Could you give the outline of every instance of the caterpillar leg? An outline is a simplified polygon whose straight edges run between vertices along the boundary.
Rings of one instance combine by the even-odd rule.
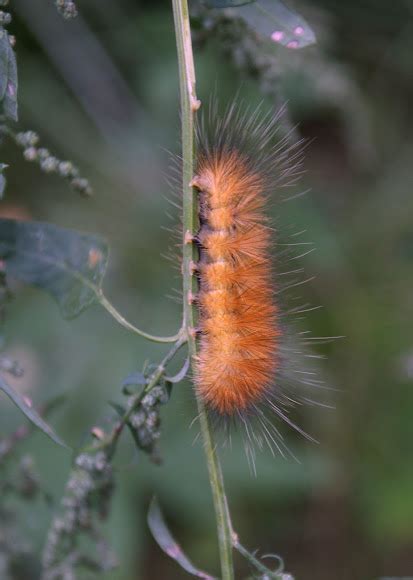
[[[189,244],[197,242],[197,236],[192,234],[188,229],[185,233],[184,238],[184,242],[186,245]]]
[[[190,261],[189,266],[189,268],[191,276],[198,275],[200,271],[200,262]],[[184,266],[182,263],[181,267],[181,271],[183,275],[184,270]]]
[[[199,302],[199,295],[194,293],[191,291],[189,291],[187,297],[187,301],[189,305],[198,304]]]
[[[199,262],[191,261],[189,264],[189,266],[190,272],[192,276],[198,274],[200,270]]]
[[[198,191],[201,190],[201,180],[200,176],[196,175],[195,175],[189,184],[189,186],[194,188],[198,190]]]
[[[200,328],[198,326],[196,327],[192,327],[188,328],[188,332],[192,339],[198,339],[202,332]]]

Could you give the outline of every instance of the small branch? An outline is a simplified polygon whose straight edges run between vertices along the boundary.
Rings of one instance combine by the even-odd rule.
[[[118,323],[127,329],[145,338],[150,341],[160,343],[170,343],[175,342],[180,339],[183,335],[183,328],[176,334],[172,336],[158,336],[152,335],[143,331],[136,327],[124,318],[109,301],[101,291],[97,295],[99,302],[107,311]]]
[[[168,364],[180,349],[187,341],[186,337],[181,336],[159,364],[152,374],[148,383],[141,392],[135,395],[128,408],[109,434],[103,437],[98,443],[94,442],[92,446],[88,446],[81,452],[108,450],[108,457],[112,457],[116,449],[117,442],[120,436],[131,417],[135,412],[143,399],[159,382],[165,373]]]
[[[53,155],[49,150],[43,147],[39,147],[39,135],[33,131],[17,132],[6,124],[5,117],[0,117],[0,135],[9,137],[14,141],[17,146],[23,150],[23,156],[26,161],[37,163],[43,173],[54,174],[69,181],[72,188],[84,197],[90,197],[93,192],[88,180],[80,176],[78,168],[71,162],[66,160],[62,160]]]
[[[197,282],[192,266],[198,259],[197,248],[193,241],[199,227],[197,198],[191,183],[193,178],[195,149],[194,144],[194,132],[195,112],[200,108],[200,101],[196,98],[195,83],[196,79],[193,58],[189,13],[187,0],[172,0],[179,69],[181,108],[183,176],[182,174],[183,200],[183,265],[184,325],[188,339],[189,353],[192,359],[196,353],[196,336],[197,310],[189,298],[197,293]],[[222,474],[208,417],[202,402],[198,397],[197,402],[201,429],[216,517],[222,576],[222,580],[233,580],[234,576],[232,556],[231,530]]]
[[[128,406],[126,410],[121,410],[122,415],[107,435],[99,426],[91,430],[95,439],[77,453],[62,503],[62,513],[55,517],[50,527],[43,553],[43,571],[42,580],[51,580],[65,576],[75,577],[74,572],[75,568],[85,566],[98,572],[106,572],[114,567],[115,560],[100,534],[100,520],[104,519],[108,513],[114,487],[114,472],[112,461],[121,434],[126,426],[132,423],[133,415],[138,409],[146,395],[160,383],[168,364],[187,341],[186,336],[181,336],[148,378],[148,382],[140,393],[128,399]],[[77,545],[80,535],[86,535],[97,544],[96,551],[97,557],[92,559],[77,551]]]
[[[185,337],[181,337],[169,351],[152,374],[150,380],[141,393],[137,394],[133,400],[129,408],[125,413],[120,422],[115,429],[112,436],[114,442],[116,441],[120,434],[120,433],[126,425],[146,394],[152,390],[159,382],[165,373],[168,364],[180,349],[187,341]]]

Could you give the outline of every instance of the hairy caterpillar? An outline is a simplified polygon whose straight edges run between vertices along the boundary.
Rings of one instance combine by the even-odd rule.
[[[261,447],[263,442],[282,451],[282,437],[268,414],[268,410],[299,430],[288,417],[288,408],[302,402],[291,390],[283,377],[285,352],[285,330],[277,298],[278,286],[274,287],[272,251],[275,235],[265,211],[266,206],[275,189],[293,184],[301,172],[302,142],[291,144],[290,136],[279,137],[281,110],[276,116],[261,115],[260,109],[241,111],[233,104],[222,119],[218,119],[215,107],[210,110],[209,120],[201,122],[198,128],[198,156],[193,186],[198,190],[200,227],[196,240],[199,246],[200,258],[197,268],[199,279],[199,349],[195,366],[195,385],[197,394],[204,402],[208,410],[216,417],[230,423],[238,419],[252,444],[257,443]],[[258,419],[259,433],[254,430],[254,419]]]

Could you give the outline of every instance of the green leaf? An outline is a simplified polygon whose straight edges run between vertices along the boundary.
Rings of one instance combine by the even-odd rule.
[[[10,43],[9,36],[6,30],[0,26],[0,106],[3,110],[3,114],[15,121],[18,121],[17,102],[17,92],[18,84],[16,59],[14,51]]]
[[[232,9],[237,16],[244,19],[250,27],[254,29],[259,35],[267,38],[272,41],[292,49],[297,49],[306,47],[315,43],[316,39],[314,32],[305,20],[299,15],[290,9],[280,0],[259,0],[253,4],[237,9]]]
[[[136,371],[127,376],[122,382],[122,387],[124,387],[134,385],[146,385],[148,382],[148,380],[142,372]]]
[[[11,276],[27,284],[36,286],[50,293],[56,300],[65,318],[74,318],[85,309],[99,300],[99,295],[108,260],[108,246],[102,238],[40,222],[22,222],[9,219],[0,219],[0,259],[4,261],[7,276]]]
[[[122,419],[126,412],[126,408],[123,406],[114,401],[109,401],[108,403],[116,412],[119,416]]]
[[[151,502],[148,513],[148,525],[154,538],[162,550],[179,564],[186,571],[193,576],[207,580],[216,580],[212,576],[194,567],[194,566],[186,556],[179,545],[174,539],[168,529],[156,497],[154,497]]]
[[[122,381],[122,390],[123,394],[128,395],[136,394],[138,392],[143,390],[144,386],[148,384],[148,380],[143,373],[138,371],[133,373],[132,373]]]
[[[59,445],[68,448],[68,447],[55,432],[42,418],[32,406],[30,401],[12,388],[4,379],[4,377],[0,375],[0,390],[4,392],[35,426],[42,430],[46,435]]]
[[[257,0],[203,0],[203,3],[209,7],[214,8],[222,8],[238,6],[244,5],[246,4],[255,2]]]

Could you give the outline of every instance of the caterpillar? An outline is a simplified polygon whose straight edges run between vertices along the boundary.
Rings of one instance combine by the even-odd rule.
[[[197,131],[198,152],[195,175],[192,184],[198,192],[200,229],[196,238],[200,256],[197,271],[199,282],[199,347],[195,362],[194,380],[197,395],[212,415],[228,424],[237,422],[242,425],[250,443],[267,443],[272,450],[283,448],[282,437],[268,414],[268,410],[301,431],[288,417],[288,409],[302,402],[283,381],[286,333],[277,296],[279,289],[274,283],[272,251],[275,234],[265,209],[276,189],[294,184],[301,172],[303,141],[291,142],[291,135],[279,136],[282,110],[275,114],[262,115],[259,107],[255,111],[239,108],[234,103],[220,119],[215,107],[211,107],[209,118],[200,122]],[[258,419],[260,431],[254,429],[254,419]]]

